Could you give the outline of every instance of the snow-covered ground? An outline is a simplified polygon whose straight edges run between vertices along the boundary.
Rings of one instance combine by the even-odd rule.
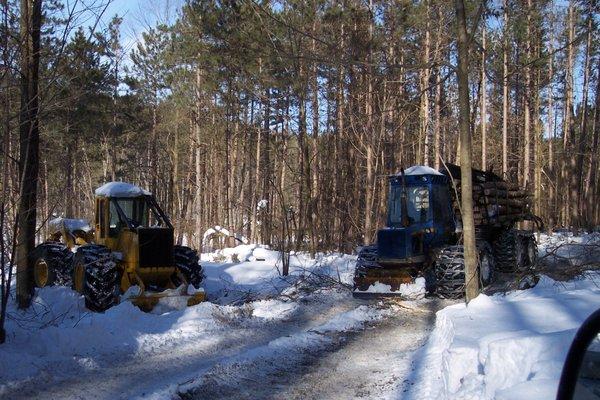
[[[244,245],[201,256],[206,275],[205,286],[209,301],[186,309],[166,298],[150,313],[144,313],[126,301],[102,314],[87,312],[80,296],[66,287],[53,287],[37,291],[33,307],[26,311],[16,310],[11,302],[7,324],[7,343],[0,345],[0,399],[39,398],[131,399],[280,398],[462,399],[532,399],[553,398],[565,353],[578,326],[600,303],[600,272],[589,272],[567,282],[557,282],[543,275],[536,288],[489,296],[481,295],[469,304],[429,299],[409,301],[353,299],[350,289],[356,256],[337,254],[318,254],[314,260],[304,254],[290,254],[290,275],[282,278],[280,254],[257,245]],[[540,237],[540,254],[555,270],[563,265],[592,265],[600,260],[594,253],[599,236],[554,235]]]
[[[571,267],[600,267],[600,232],[580,235],[574,235],[570,232],[564,232],[551,235],[541,235],[539,246],[539,259],[542,265],[546,270],[553,269],[563,269]]]
[[[468,304],[456,304],[437,312],[435,328],[427,344],[420,351],[421,367],[415,372],[420,383],[411,394],[413,399],[476,399],[519,400],[551,399],[555,397],[563,363],[572,340],[581,323],[593,312],[600,307],[600,271],[588,271],[566,282],[560,282],[543,275],[535,288],[488,296],[482,294]],[[540,242],[540,254],[553,269],[570,265],[586,265],[592,268],[600,263],[598,248],[600,237],[596,234],[575,237],[569,233],[550,236],[542,235]]]
[[[239,397],[249,379],[261,380],[267,377],[299,374],[298,367],[308,359],[319,360],[322,354],[344,347],[349,336],[366,341],[370,327],[414,313],[424,322],[404,334],[412,338],[404,343],[405,353],[410,354],[426,340],[428,330],[433,324],[433,311],[423,312],[415,302],[413,312],[392,302],[362,301],[353,299],[349,290],[356,257],[337,254],[319,254],[314,260],[303,254],[290,254],[290,276],[282,277],[280,254],[256,245],[244,245],[201,256],[206,275],[205,288],[210,302],[186,308],[165,298],[151,313],[144,313],[126,301],[102,314],[88,312],[81,297],[67,287],[54,287],[37,290],[33,305],[28,311],[18,311],[11,302],[7,324],[7,342],[0,347],[0,399],[33,398],[170,398],[180,393],[197,396],[206,392],[209,385],[215,398]],[[254,385],[254,391],[246,393],[250,399],[269,386]],[[281,389],[293,390],[291,381]]]

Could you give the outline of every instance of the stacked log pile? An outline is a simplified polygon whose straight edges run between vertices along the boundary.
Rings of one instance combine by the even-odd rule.
[[[493,173],[476,170],[473,170],[473,194],[474,220],[476,226],[491,226],[498,227],[511,225],[515,221],[525,220],[531,212],[531,194],[526,191],[520,189],[518,185],[508,183]],[[460,174],[460,170],[458,166],[454,166],[450,170],[459,199],[461,194]],[[454,202],[455,214],[460,221],[460,208],[456,198]]]

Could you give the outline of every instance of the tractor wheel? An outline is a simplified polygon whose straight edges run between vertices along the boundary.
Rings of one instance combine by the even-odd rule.
[[[377,261],[378,255],[376,245],[362,246],[358,253],[357,262],[356,262],[353,280],[353,291],[367,291],[372,284],[364,279],[368,273],[369,268],[380,267]]]
[[[436,258],[434,266],[434,272],[436,280],[436,294],[440,297],[450,299],[458,299],[463,298],[465,291],[464,256],[464,249],[462,245],[455,245],[441,249]]]
[[[376,245],[368,245],[370,246],[365,246],[360,249],[358,253],[357,262],[357,266],[374,267],[378,267],[379,265],[377,261],[378,255],[378,249]]]
[[[86,307],[91,310],[97,312],[103,312],[114,305],[118,304],[120,291],[119,282],[119,273],[117,264],[112,255],[110,249],[99,245],[86,245],[78,248],[73,261],[73,289],[84,295]]]
[[[477,245],[478,251],[479,273],[480,287],[482,288],[488,286],[492,282],[494,277],[495,263],[492,247],[486,242],[478,242]]]
[[[537,257],[537,250],[534,237],[532,233],[513,229],[503,231],[494,243],[494,253],[498,270],[505,272],[525,272],[531,268],[535,262]]]
[[[204,278],[204,274],[202,268],[199,263],[199,257],[197,251],[185,246],[176,245],[174,248],[174,261],[178,271],[188,283],[193,285],[197,290],[200,286],[200,285]],[[180,277],[176,276],[172,279],[176,285],[180,285],[182,283]]]
[[[534,267],[536,264],[538,255],[537,242],[533,233],[529,233],[526,238],[526,250],[527,262],[530,267]]]
[[[451,299],[459,299],[464,297],[465,293],[465,282],[464,247],[461,245],[455,245],[441,249],[436,258],[434,266],[434,271],[436,282],[436,292],[439,297]],[[490,245],[485,242],[477,243],[478,257],[479,289],[489,285],[493,281],[494,261]]]
[[[69,273],[72,260],[73,254],[64,244],[48,242],[38,245],[33,252],[34,265],[33,274],[35,286],[40,288],[57,284],[67,284],[71,278]]]

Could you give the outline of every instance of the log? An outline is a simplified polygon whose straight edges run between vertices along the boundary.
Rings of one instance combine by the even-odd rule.
[[[498,197],[521,198],[531,197],[531,194],[525,191],[521,190],[513,191],[509,191],[501,189],[483,189],[484,196]]]

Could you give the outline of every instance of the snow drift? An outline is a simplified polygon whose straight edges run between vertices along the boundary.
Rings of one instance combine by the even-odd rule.
[[[524,291],[516,291],[506,295],[498,294],[492,296],[480,295],[467,305],[459,304],[447,307],[436,314],[436,325],[427,345],[422,351],[423,362],[417,378],[422,381],[411,398],[420,399],[438,398],[445,399],[547,399],[555,396],[562,367],[570,344],[579,326],[600,305],[600,272],[590,272],[570,282],[558,282],[543,276],[535,288]]]

